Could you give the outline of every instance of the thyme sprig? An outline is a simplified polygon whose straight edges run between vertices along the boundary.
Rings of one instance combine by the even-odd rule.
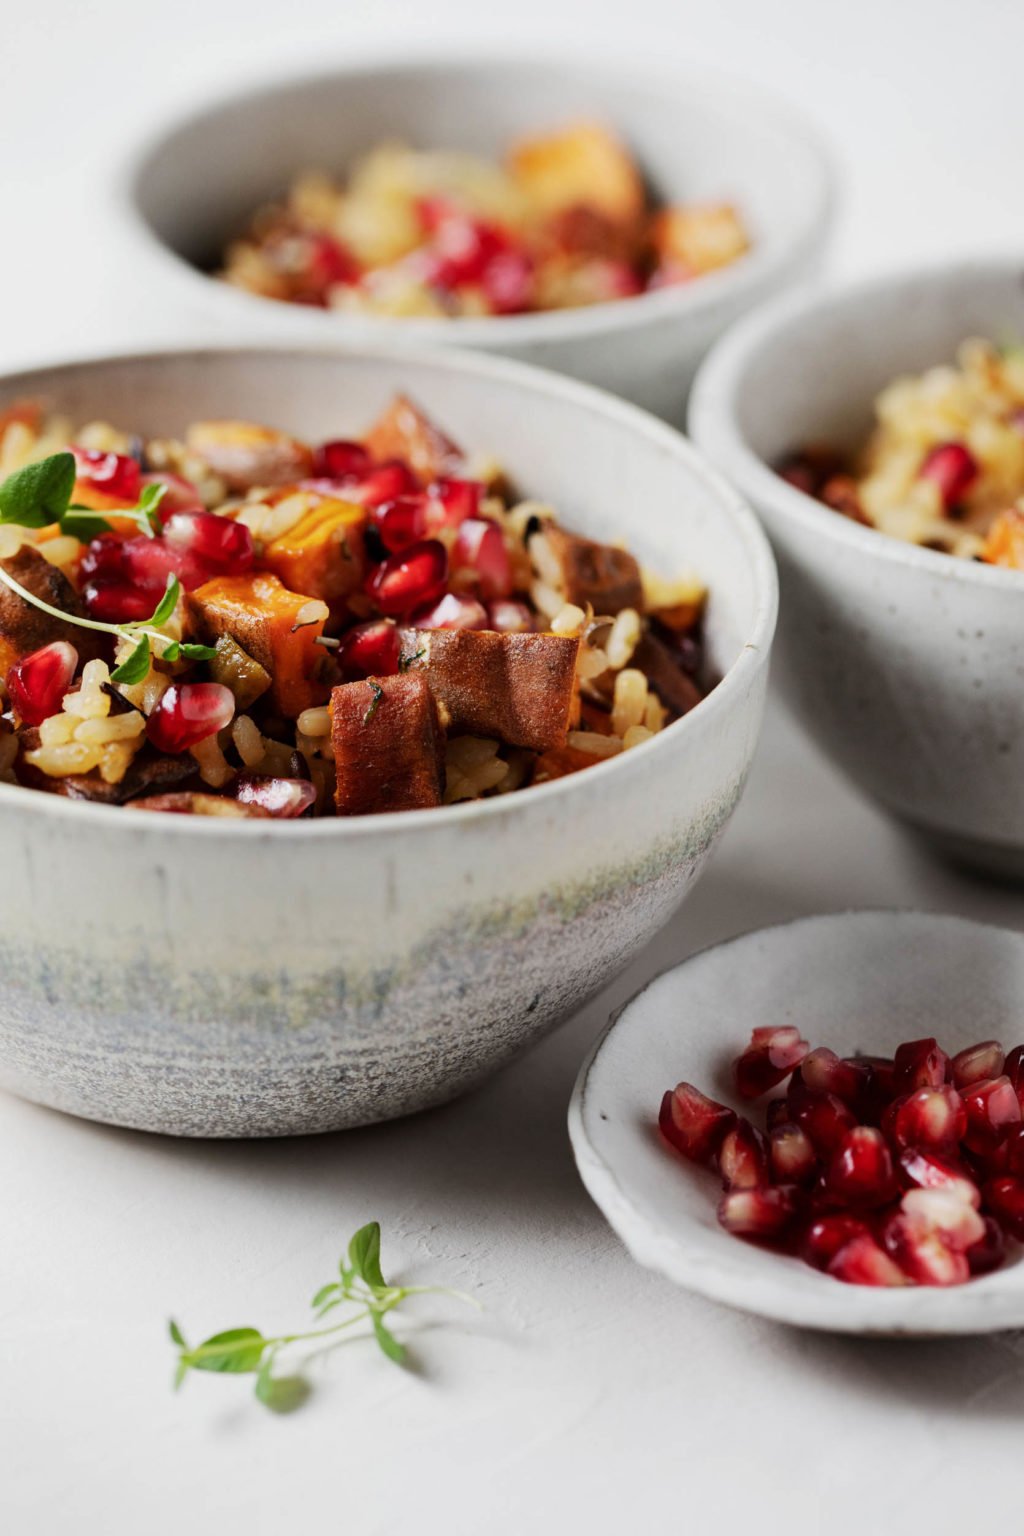
[[[172,1320],[169,1325],[170,1338],[179,1351],[174,1381],[176,1390],[191,1371],[255,1375],[254,1394],[259,1401],[276,1412],[288,1412],[301,1405],[309,1394],[309,1384],[301,1375],[279,1373],[277,1368],[282,1352],[301,1343],[314,1346],[307,1359],[345,1342],[349,1329],[368,1322],[373,1336],[385,1357],[401,1366],[408,1361],[407,1347],[397,1339],[386,1322],[387,1315],[410,1296],[422,1294],[445,1294],[478,1306],[473,1297],[444,1286],[393,1286],[384,1279],[380,1259],[380,1225],[375,1220],[359,1229],[349,1241],[346,1257],[339,1262],[339,1278],[323,1285],[312,1298],[313,1321],[318,1324],[342,1306],[348,1309],[343,1317],[323,1326],[268,1337],[252,1326],[237,1327],[215,1334],[194,1347],[188,1345],[179,1324]]]

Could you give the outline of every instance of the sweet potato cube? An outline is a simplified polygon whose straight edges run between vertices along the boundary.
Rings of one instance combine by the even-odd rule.
[[[651,231],[652,243],[660,265],[679,274],[696,276],[729,265],[750,248],[747,234],[736,210],[729,203],[664,209],[654,219]]]
[[[643,589],[639,565],[633,556],[625,550],[574,535],[557,526],[548,526],[536,538],[544,540],[544,556],[537,563],[543,579],[550,578],[551,584],[567,601],[585,608],[589,603],[597,615],[613,616],[626,607],[643,611]]]
[[[308,495],[309,509],[296,525],[264,546],[260,562],[290,590],[332,603],[340,601],[361,585],[365,569],[364,540],[366,513],[364,509],[335,498],[324,498],[311,491]]]
[[[402,653],[408,676],[424,672],[450,730],[497,738],[510,745],[541,751],[563,745],[575,699],[575,672],[579,640],[547,634],[496,633],[491,631],[402,629],[401,634]]]
[[[330,708],[336,775],[336,807],[339,815],[356,815],[434,807],[441,804],[444,788],[444,736],[436,703],[423,674],[404,674],[346,683],[332,689]]]
[[[399,459],[404,461],[422,481],[429,482],[456,473],[462,460],[461,450],[407,397],[398,394],[364,439],[364,446],[375,460]]]
[[[0,677],[5,676],[10,667],[25,656],[57,640],[67,641],[74,646],[83,664],[104,654],[106,642],[100,633],[53,617],[22,598],[4,583],[0,582]],[[85,617],[85,611],[80,599],[64,575],[32,547],[26,545],[0,564],[11,578],[39,599],[74,616]]]
[[[311,600],[284,587],[275,574],[256,572],[238,576],[217,577],[198,588],[186,598],[190,629],[203,643],[215,645],[221,635],[228,635],[271,676],[271,697],[278,711],[287,718],[296,718],[303,710],[323,701],[327,691],[320,681],[324,657],[315,640],[323,631],[324,616],[304,623]]]
[[[206,462],[214,473],[224,480],[230,490],[243,493],[254,486],[277,486],[297,481],[312,475],[313,453],[305,443],[283,432],[254,423],[234,420],[210,420],[191,424],[186,433],[187,448]]]
[[[580,205],[594,209],[618,225],[630,225],[643,217],[646,201],[641,175],[625,146],[599,123],[582,122],[555,133],[522,140],[512,148],[508,157],[508,169],[539,213],[549,217]]]
[[[704,695],[692,677],[681,668],[667,646],[655,635],[648,632],[641,636],[629,665],[645,673],[650,687],[673,716],[683,716],[699,703]]]
[[[1018,508],[1010,508],[999,515],[992,524],[980,557],[989,563],[1024,571],[1024,512]]]

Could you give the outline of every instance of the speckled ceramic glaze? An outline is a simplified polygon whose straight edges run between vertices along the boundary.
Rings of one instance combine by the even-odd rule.
[[[948,1288],[877,1289],[843,1284],[799,1261],[742,1242],[721,1229],[715,1217],[722,1184],[717,1176],[687,1164],[664,1144],[655,1127],[662,1094],[683,1079],[724,1101],[736,1103],[729,1066],[756,1026],[793,1024],[813,1043],[831,1046],[840,1054],[891,1055],[899,1041],[935,1035],[950,1052],[987,1038],[1014,1045],[1022,1038],[1020,999],[1024,985],[1024,935],[939,914],[868,911],[814,917],[748,934],[697,955],[654,981],[621,1011],[580,1071],[570,1109],[570,1133],[579,1169],[587,1189],[638,1261],[701,1295],[781,1322],[841,1332],[898,1335],[971,1334],[1024,1326],[1024,1263],[1015,1244],[1004,1268],[964,1285]]]
[[[779,642],[781,682],[807,728],[843,769],[876,799],[938,846],[985,869],[1024,879],[1024,575],[912,546],[846,520],[783,482],[767,467],[788,449],[816,440],[856,446],[869,427],[872,398],[895,376],[952,360],[959,342],[973,334],[997,340],[1024,335],[1024,269],[1020,262],[975,262],[788,302],[743,323],[713,351],[695,384],[690,419],[695,440],[756,506],[772,539],[781,569],[782,613]]]
[[[174,1134],[232,1136],[324,1131],[380,1120],[438,1103],[471,1086],[570,1013],[621,967],[677,906],[691,886],[740,794],[760,725],[776,599],[772,558],[752,515],[676,433],[612,398],[521,366],[487,359],[232,349],[104,360],[0,380],[0,399],[40,395],[77,420],[105,417],[145,433],[174,433],[201,416],[236,415],[270,422],[314,440],[360,432],[401,386],[466,447],[498,456],[521,489],[554,502],[569,525],[601,538],[626,537],[646,564],[697,568],[710,587],[707,633],[711,663],[724,680],[685,720],[621,759],[547,786],[477,805],[345,821],[250,823],[138,814],[0,785],[0,976],[0,1081],[21,1095],[91,1118]]]
[[[169,125],[132,161],[119,196],[133,239],[123,246],[135,279],[141,263],[158,292],[177,295],[202,324],[299,341],[332,338],[352,344],[443,344],[503,353],[606,387],[680,424],[692,373],[711,342],[739,315],[817,268],[831,221],[832,173],[814,131],[770,96],[744,84],[699,73],[598,62],[490,59],[360,65],[286,78],[216,102]],[[754,250],[735,266],[694,283],[623,302],[542,315],[451,321],[375,319],[337,314],[266,300],[212,281],[196,265],[209,267],[259,204],[282,193],[297,171],[315,165],[340,173],[379,142],[402,140],[421,148],[455,148],[499,157],[514,138],[595,116],[617,128],[633,147],[654,187],[667,201],[735,200],[752,230]]]

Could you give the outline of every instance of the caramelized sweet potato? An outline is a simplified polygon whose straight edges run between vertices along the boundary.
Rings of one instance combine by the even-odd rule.
[[[100,656],[107,650],[104,638],[99,632],[56,619],[22,598],[0,581],[0,677],[4,675],[17,660],[58,639],[70,642],[76,649],[82,663]],[[26,545],[0,564],[8,575],[36,597],[74,616],[85,617],[85,611],[78,596],[64,575],[49,563],[37,551]]]
[[[703,694],[691,676],[681,669],[668,647],[655,635],[647,632],[642,635],[629,664],[645,673],[650,687],[657,695],[663,705],[675,716],[682,716],[702,700]]]
[[[989,563],[1024,571],[1024,511],[1015,507],[1002,512],[992,524],[982,552],[981,558]]]
[[[419,478],[427,483],[456,473],[462,460],[461,450],[407,397],[398,394],[364,439],[364,446],[375,460],[400,459],[406,462]]]
[[[684,274],[702,275],[733,262],[749,248],[749,241],[742,223],[735,209],[729,204],[704,205],[663,209],[654,219],[652,227],[652,241],[659,263]]]
[[[339,816],[434,807],[441,803],[444,789],[444,736],[436,704],[424,675],[404,674],[348,683],[334,688],[331,697],[332,738],[336,771],[336,806]]]
[[[405,629],[400,634],[407,675],[425,674],[452,731],[499,738],[509,745],[541,751],[563,745],[575,699],[575,672],[579,639],[545,634],[498,633],[493,631]]]
[[[311,599],[286,589],[275,575],[265,572],[254,572],[245,575],[213,578],[187,597],[188,628],[203,643],[216,645],[221,636],[227,635],[271,676],[271,696],[280,714],[294,719],[305,709],[324,700],[327,691],[320,681],[325,655],[315,642],[323,629],[323,618],[296,628],[298,615]]]
[[[558,526],[548,525],[539,536],[546,541],[547,551],[558,574],[556,588],[567,601],[584,608],[590,603],[595,614],[613,616],[626,607],[643,611],[643,590],[639,566],[634,557],[625,550],[571,534]]]
[[[271,571],[291,590],[332,603],[340,601],[361,585],[365,570],[364,537],[367,516],[364,509],[353,504],[308,492],[308,511],[296,525],[264,546],[260,563]]]
[[[222,478],[231,491],[244,492],[255,486],[277,486],[301,480],[312,474],[313,454],[307,445],[283,432],[250,422],[231,420],[213,420],[195,423],[188,428],[186,442],[189,449],[205,461],[213,472]]]
[[[592,208],[619,225],[633,224],[644,216],[646,201],[642,178],[628,151],[617,138],[599,123],[581,122],[555,133],[519,141],[508,155],[508,169],[536,208],[549,216],[577,206]]]

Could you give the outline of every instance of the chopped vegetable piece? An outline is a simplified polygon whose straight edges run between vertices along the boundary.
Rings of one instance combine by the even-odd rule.
[[[188,596],[187,603],[190,625],[201,642],[214,645],[222,635],[228,635],[272,677],[272,698],[280,713],[291,719],[326,697],[326,687],[319,682],[323,653],[315,641],[322,632],[325,616],[295,629],[297,616],[310,600],[285,588],[276,576],[261,572],[234,577],[215,578]]]
[[[339,816],[425,808],[441,805],[444,787],[444,735],[433,695],[424,676],[408,673],[344,684],[334,689],[331,696],[332,738],[337,777],[335,802]]]
[[[208,465],[213,472],[222,478],[230,490],[244,492],[255,486],[277,486],[301,480],[313,472],[313,452],[307,445],[283,432],[245,421],[212,420],[195,423],[189,427],[186,437],[187,447]]]
[[[570,534],[561,528],[547,525],[542,536],[558,572],[558,592],[569,602],[583,608],[589,604],[597,615],[614,615],[628,607],[643,612],[643,590],[639,566],[633,556],[623,549]]]
[[[290,590],[335,603],[361,586],[365,570],[363,531],[366,523],[366,509],[344,501],[305,491],[310,509],[293,527],[265,545],[262,554],[262,564],[277,576]]]
[[[463,456],[457,446],[406,396],[399,395],[391,404],[366,435],[365,445],[375,460],[401,459],[426,483],[457,473]]]

